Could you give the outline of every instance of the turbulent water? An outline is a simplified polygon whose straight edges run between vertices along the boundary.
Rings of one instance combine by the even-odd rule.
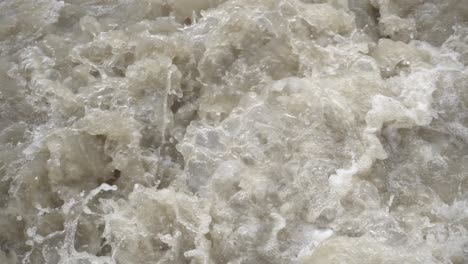
[[[0,264],[140,264],[152,263],[230,264],[271,263],[316,264],[468,264],[468,0],[65,0],[0,0]]]

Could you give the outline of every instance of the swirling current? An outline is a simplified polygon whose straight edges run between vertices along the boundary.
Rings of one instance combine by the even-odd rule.
[[[0,5],[0,264],[222,264],[467,264],[468,253],[468,0],[52,0],[1,0]]]

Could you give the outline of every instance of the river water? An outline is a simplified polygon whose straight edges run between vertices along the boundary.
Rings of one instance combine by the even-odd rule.
[[[468,0],[26,0],[1,0],[0,13],[0,264],[142,264],[165,263],[218,264],[282,263],[307,264],[468,264]]]

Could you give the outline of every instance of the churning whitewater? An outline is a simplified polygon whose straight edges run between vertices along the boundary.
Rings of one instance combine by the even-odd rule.
[[[468,264],[468,0],[49,0],[1,0],[0,5],[0,263],[5,264],[276,264]]]

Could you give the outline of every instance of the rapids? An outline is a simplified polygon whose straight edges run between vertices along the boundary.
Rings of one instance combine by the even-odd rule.
[[[468,0],[44,0],[1,0],[0,5],[0,264],[51,264],[223,264],[467,264],[468,259]]]

